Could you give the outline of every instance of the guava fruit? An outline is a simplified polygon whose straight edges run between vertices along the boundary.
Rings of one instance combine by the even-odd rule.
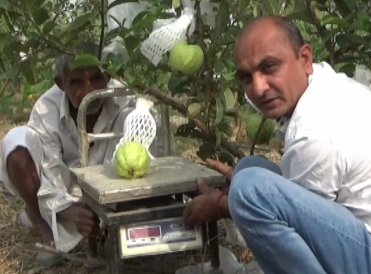
[[[193,75],[199,71],[204,61],[204,54],[200,46],[196,45],[188,45],[186,41],[180,41],[172,47],[170,51],[169,64],[172,68],[186,75]]]
[[[143,177],[147,173],[149,169],[150,163],[150,159],[149,154],[145,146],[137,142],[128,142],[121,145],[118,149],[115,156],[115,168],[118,175],[125,178],[130,179]]]
[[[245,121],[246,127],[246,134],[250,141],[252,142],[255,140],[256,134],[258,130],[263,117],[261,115],[254,113],[248,115]],[[271,120],[267,120],[264,125],[262,130],[261,131],[257,141],[256,144],[260,144],[269,143],[275,132],[275,125],[273,121]]]

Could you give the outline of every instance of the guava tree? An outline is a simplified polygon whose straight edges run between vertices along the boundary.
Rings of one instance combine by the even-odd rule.
[[[122,78],[132,87],[141,92],[145,92],[164,102],[183,115],[189,117],[189,123],[178,128],[177,134],[201,140],[198,154],[201,158],[212,157],[231,163],[244,155],[235,142],[244,122],[247,126],[249,139],[269,142],[272,124],[260,118],[247,119],[255,114],[255,109],[242,109],[245,104],[241,88],[234,75],[233,50],[234,41],[247,19],[266,14],[279,14],[296,21],[307,41],[314,46],[316,61],[326,60],[337,70],[352,76],[356,64],[363,64],[370,68],[371,38],[371,3],[367,0],[334,0],[330,1],[288,0],[209,0],[193,1],[197,19],[195,31],[188,39],[188,45],[198,45],[205,56],[202,65],[198,71],[188,75],[170,65],[169,58],[170,53],[165,54],[159,64],[155,66],[140,53],[140,45],[152,31],[154,22],[159,19],[167,19],[177,17],[181,14],[183,2],[178,0],[148,1],[145,9],[138,13],[129,24],[126,20],[115,19],[110,11],[133,1],[80,0],[71,5],[70,1],[24,0],[0,0],[0,63],[2,88],[0,92],[1,101],[9,95],[6,86],[9,82],[17,83],[21,82],[27,95],[45,91],[45,87],[52,78],[52,66],[55,55],[61,52],[69,52],[77,45],[91,39],[99,44],[101,49],[110,44],[113,38],[120,37],[122,45],[126,48],[129,59],[120,54],[108,56],[108,71],[115,77]],[[108,20],[115,20],[115,28],[108,28]],[[266,130],[269,138],[253,138],[263,134]],[[212,5],[212,10],[205,14],[206,4]],[[173,7],[176,12],[169,12]]]

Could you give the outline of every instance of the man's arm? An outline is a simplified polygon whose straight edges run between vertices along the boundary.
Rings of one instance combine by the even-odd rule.
[[[43,217],[53,229],[53,234],[58,235],[57,223],[65,221],[70,222],[74,222],[77,226],[78,231],[84,236],[89,236],[90,231],[95,234],[97,225],[91,224],[93,220],[97,220],[96,216],[90,216],[92,212],[82,205],[77,204],[79,198],[72,197],[68,191],[68,187],[71,182],[71,174],[69,169],[63,161],[62,148],[59,137],[54,129],[60,123],[59,118],[59,113],[56,106],[47,101],[39,101],[35,106],[30,117],[28,125],[36,131],[41,139],[43,154],[43,158],[39,164],[42,172],[42,176],[40,176],[40,188],[38,192],[38,197],[40,208],[40,212]],[[89,225],[80,225],[81,220]]]
[[[337,196],[337,192],[340,188],[347,170],[347,166],[345,156],[330,141],[314,137],[306,137],[306,136],[296,140],[288,149],[282,158],[280,166],[284,177],[311,191],[328,199],[335,200]]]

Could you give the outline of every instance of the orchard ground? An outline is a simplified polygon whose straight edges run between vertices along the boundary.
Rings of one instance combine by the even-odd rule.
[[[67,274],[82,274],[86,273],[93,274],[97,273],[104,274],[110,274],[109,269],[98,269],[94,271],[86,269],[80,264],[68,262],[64,262],[61,266],[49,269],[43,269],[39,267],[35,261],[37,251],[34,243],[42,241],[38,234],[21,226],[18,222],[18,214],[23,210],[24,206],[23,202],[4,193],[2,184],[0,184],[0,268],[2,274],[12,274],[16,273],[35,274],[39,273],[52,274],[62,273]],[[128,268],[124,273],[174,273],[176,269],[188,265],[208,259],[201,252],[194,254],[181,253],[145,258],[135,259],[134,262],[141,270]],[[175,137],[175,140],[178,154],[197,162],[203,162],[196,154],[196,141],[183,137]],[[237,247],[225,242],[225,231],[219,230],[221,244],[231,250],[241,262],[250,262],[253,258],[251,253],[247,250]],[[0,141],[13,126],[24,124],[28,115],[20,115],[18,116],[13,116],[12,120],[3,118],[0,118]],[[277,163],[280,159],[277,149],[271,148],[271,152],[266,152],[256,151],[256,154],[262,154]],[[174,133],[178,125],[188,122],[185,118],[172,114],[171,119],[172,130]],[[86,248],[86,244],[82,243],[82,253]],[[245,152],[247,156],[249,152],[247,148]],[[248,147],[248,141],[243,144]]]

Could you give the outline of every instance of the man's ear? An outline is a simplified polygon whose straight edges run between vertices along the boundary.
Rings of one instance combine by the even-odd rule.
[[[62,80],[60,76],[58,76],[58,75],[54,77],[54,81],[57,86],[63,91],[64,91],[64,87],[65,88]]]
[[[300,50],[299,57],[300,58],[303,65],[303,67],[307,75],[311,75],[313,72],[313,52],[312,47],[308,44],[304,44]]]

